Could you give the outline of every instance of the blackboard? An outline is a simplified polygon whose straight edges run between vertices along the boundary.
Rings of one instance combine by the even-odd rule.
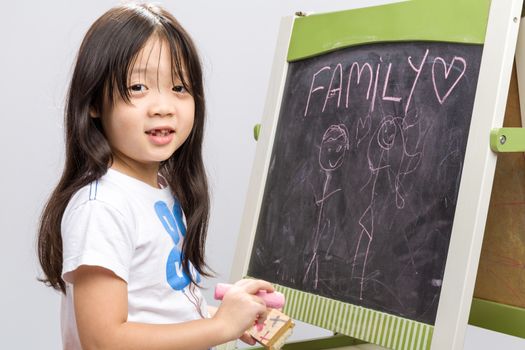
[[[482,45],[422,42],[397,42],[354,46],[289,64],[265,188],[247,274],[295,289],[434,325],[455,210],[481,60]]]

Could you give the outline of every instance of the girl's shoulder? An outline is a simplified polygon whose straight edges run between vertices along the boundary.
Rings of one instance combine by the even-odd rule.
[[[130,201],[125,197],[128,197],[128,192],[115,181],[111,179],[111,174],[107,173],[99,179],[95,180],[81,188],[73,195],[68,204],[68,208],[72,210],[89,203],[93,204],[98,203],[102,203],[111,207],[118,208],[125,208],[127,203]]]
[[[87,231],[87,227],[107,227],[120,228],[122,232],[127,232],[131,237],[137,225],[136,219],[137,215],[137,208],[132,202],[132,195],[131,191],[126,191],[125,187],[120,186],[118,182],[111,178],[111,175],[106,174],[99,179],[91,182],[78,190],[70,199],[63,214],[61,224],[62,232],[69,232],[78,231],[78,228],[84,227]]]
[[[100,178],[88,184],[80,189],[73,195],[65,211],[73,211],[80,207],[99,206],[104,206],[109,210],[119,212],[125,217],[134,216],[147,208],[153,207],[159,201],[163,201],[169,204],[173,202],[173,196],[169,188],[160,189],[154,188],[136,179],[112,169],[109,169],[107,173]]]

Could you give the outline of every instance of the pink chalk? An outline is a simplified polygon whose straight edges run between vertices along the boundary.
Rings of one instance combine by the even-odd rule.
[[[260,290],[260,291],[256,293],[256,296],[261,297],[265,303],[268,308],[274,308],[278,309],[283,307],[285,302],[285,298],[283,294],[277,291],[268,293],[264,290]],[[214,298],[221,301],[225,294],[232,286],[231,284],[218,283],[215,289]]]

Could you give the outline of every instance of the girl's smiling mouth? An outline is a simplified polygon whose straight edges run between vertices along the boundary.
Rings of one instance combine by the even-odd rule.
[[[148,130],[145,132],[148,136],[149,139],[153,144],[158,145],[164,145],[168,144],[172,141],[174,136],[175,130],[169,127],[163,127],[159,128],[156,128]]]

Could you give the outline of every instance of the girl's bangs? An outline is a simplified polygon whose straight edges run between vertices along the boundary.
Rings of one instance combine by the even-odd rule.
[[[169,27],[162,30],[162,38],[166,40],[169,46],[171,57],[171,64],[172,80],[175,81],[180,80],[186,90],[193,96],[193,85],[190,83],[196,78],[192,76],[192,67],[195,63],[189,58],[191,57],[190,52],[184,40],[183,40],[178,32]]]
[[[144,35],[145,33],[143,32],[130,40],[116,41],[113,54],[114,60],[111,61],[108,67],[108,72],[104,90],[104,95],[112,106],[117,93],[122,99],[128,103],[130,103],[130,92],[128,88],[130,75],[133,68],[151,34]]]
[[[129,82],[132,70],[146,44],[149,39],[155,37],[160,41],[168,44],[171,58],[171,66],[172,82],[180,81],[186,90],[193,95],[191,69],[191,64],[189,53],[183,42],[178,35],[172,35],[164,30],[153,33],[147,38],[140,40],[141,45],[139,45],[133,50],[129,49],[116,56],[119,57],[112,66],[106,86],[106,93],[110,103],[113,103],[115,95],[117,92],[122,99],[130,104],[130,99]],[[149,59],[146,64],[149,65]],[[147,55],[150,53],[143,53]]]

